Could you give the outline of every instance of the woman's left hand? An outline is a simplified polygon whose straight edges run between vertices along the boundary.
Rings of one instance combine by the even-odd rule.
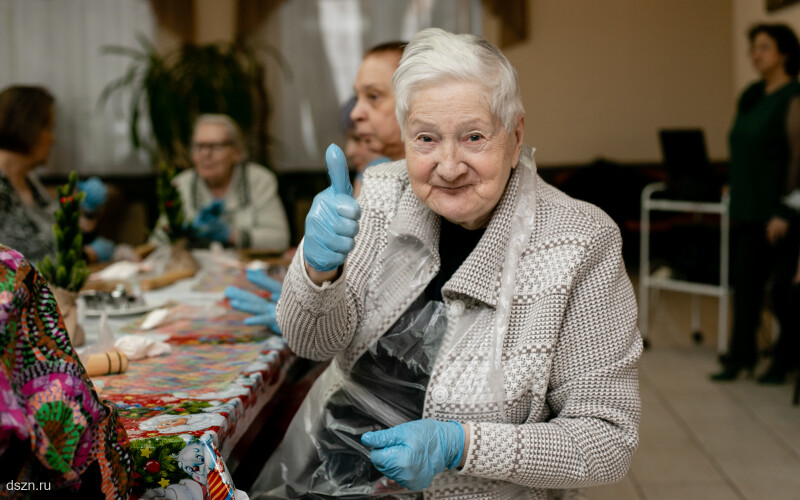
[[[430,485],[434,477],[445,470],[459,466],[464,452],[465,440],[465,432],[463,426],[455,421],[443,422],[429,419],[408,422],[385,430],[365,433],[361,438],[361,443],[372,449],[370,458],[375,467],[388,478],[393,480],[403,487],[413,491],[424,489]]]
[[[772,245],[776,245],[779,241],[785,237],[789,227],[789,223],[782,218],[777,216],[771,218],[766,229],[766,235],[768,240]]]
[[[225,295],[229,300],[232,308],[248,313],[252,315],[244,320],[244,325],[257,325],[266,326],[277,334],[282,334],[276,320],[275,307],[277,306],[271,301],[245,290],[232,286],[228,286],[225,291]]]

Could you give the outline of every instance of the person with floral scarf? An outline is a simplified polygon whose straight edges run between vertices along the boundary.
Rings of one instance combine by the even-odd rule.
[[[0,244],[0,341],[2,345],[0,368],[0,498],[41,497],[63,498],[67,497],[121,499],[128,497],[133,480],[133,465],[126,432],[117,419],[116,411],[112,403],[99,400],[91,381],[70,342],[53,294],[42,275],[17,251]]]

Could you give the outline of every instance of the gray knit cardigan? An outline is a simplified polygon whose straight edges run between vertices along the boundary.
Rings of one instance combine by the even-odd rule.
[[[525,145],[518,164],[479,244],[443,288],[449,325],[427,388],[423,417],[469,423],[471,429],[465,465],[461,470],[441,473],[426,492],[426,498],[525,498],[530,499],[585,498],[584,487],[617,481],[626,474],[638,442],[640,404],[636,363],[642,351],[634,293],[622,261],[620,232],[611,219],[597,207],[568,197],[536,176],[536,223],[519,261],[509,322],[502,349],[502,383],[505,411],[492,399],[474,390],[486,375],[485,360],[491,350],[492,326],[511,218],[518,196],[520,167],[531,167],[533,150]],[[362,211],[359,234],[338,281],[318,287],[305,275],[302,243],[289,269],[277,310],[277,320],[290,347],[301,357],[318,360],[335,359],[331,368],[347,373],[357,359],[395,322],[439,269],[439,218],[411,192],[404,160],[371,168],[367,171],[359,201]],[[453,326],[465,311],[476,314],[474,326],[457,342]],[[391,238],[400,238],[409,249],[405,261],[402,252],[388,257],[383,252]],[[420,244],[430,258],[419,260]]]

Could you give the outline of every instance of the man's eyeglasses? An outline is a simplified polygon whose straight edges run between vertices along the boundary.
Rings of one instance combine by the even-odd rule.
[[[219,142],[213,142],[191,143],[191,152],[201,154],[208,151],[208,152],[215,153],[222,151],[224,149],[233,145],[232,141],[223,141]]]

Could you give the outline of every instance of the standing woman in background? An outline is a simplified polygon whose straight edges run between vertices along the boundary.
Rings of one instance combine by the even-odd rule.
[[[760,323],[765,287],[770,275],[786,261],[797,262],[796,227],[790,227],[795,212],[784,203],[784,198],[797,187],[800,170],[800,83],[796,80],[800,67],[800,45],[794,32],[787,26],[780,24],[758,24],[748,32],[752,63],[761,78],[746,89],[739,99],[736,117],[730,135],[730,213],[733,226],[731,273],[734,286],[734,318],[729,350],[721,371],[710,378],[717,381],[735,380],[741,370],[753,371],[758,357],[756,334]],[[772,307],[781,325],[782,337],[797,334],[785,330],[787,314],[791,314],[788,301],[792,273],[775,273],[772,285]],[[787,368],[774,364],[758,381],[769,383],[782,382]]]

